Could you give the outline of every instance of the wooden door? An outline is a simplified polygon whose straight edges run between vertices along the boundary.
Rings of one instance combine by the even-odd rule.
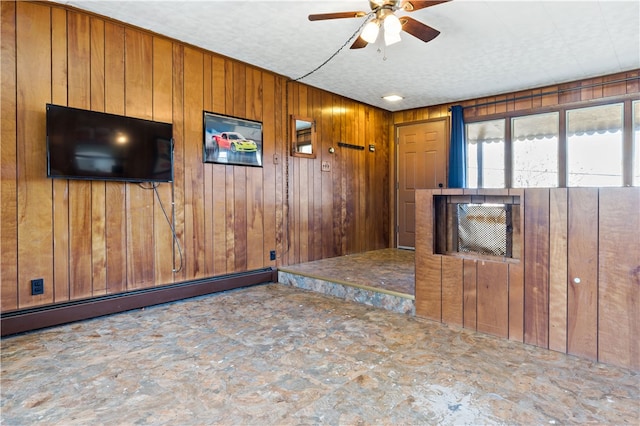
[[[398,190],[397,199],[397,246],[405,248],[415,248],[415,189],[446,187],[446,142],[449,133],[448,118],[436,120],[403,126],[399,126],[397,131],[398,143],[397,186]]]

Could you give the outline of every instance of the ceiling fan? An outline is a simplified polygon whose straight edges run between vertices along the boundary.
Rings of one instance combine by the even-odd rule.
[[[439,31],[407,16],[396,17],[395,12],[399,10],[410,12],[450,1],[450,0],[429,1],[409,0],[369,0],[371,12],[357,11],[314,14],[309,15],[308,19],[312,21],[345,18],[358,18],[370,15],[370,20],[365,24],[361,33],[350,48],[355,49],[363,48],[370,43],[374,43],[377,39],[381,28],[383,29],[385,45],[389,46],[400,41],[400,32],[404,31],[425,42],[429,42],[439,35]]]

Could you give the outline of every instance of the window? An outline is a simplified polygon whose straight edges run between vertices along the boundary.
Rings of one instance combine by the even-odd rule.
[[[633,167],[634,172],[633,175],[633,186],[640,186],[640,101],[634,101],[633,104],[633,134],[634,146],[633,150],[634,154]]]
[[[505,158],[505,119],[466,124],[466,132],[468,145],[467,156],[467,165],[468,187],[473,188],[501,188],[505,187],[505,176],[504,172]]]
[[[558,154],[559,112],[541,114],[512,118],[512,187],[558,187]]]
[[[466,123],[467,151],[467,187],[471,188],[590,187],[622,186],[629,185],[640,186],[640,100],[627,100],[622,102],[569,109],[559,106],[557,111],[517,116],[513,113],[505,113],[506,118]]]
[[[622,186],[623,182],[622,168],[623,162],[623,103],[571,110],[567,112],[567,156],[568,186]]]

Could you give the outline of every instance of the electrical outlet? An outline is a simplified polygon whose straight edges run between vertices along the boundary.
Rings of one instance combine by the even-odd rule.
[[[44,279],[40,278],[38,279],[32,279],[31,282],[31,295],[39,295],[44,294]]]
[[[271,250],[270,253],[270,260],[272,261],[276,260],[276,252],[275,250]]]
[[[331,163],[327,161],[322,161],[321,165],[321,169],[323,172],[327,172],[331,171]]]

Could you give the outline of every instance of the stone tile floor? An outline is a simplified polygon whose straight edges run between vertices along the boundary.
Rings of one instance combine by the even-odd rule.
[[[319,424],[350,425],[422,424],[638,424],[640,383],[638,373],[488,336],[283,285],[271,284],[220,293],[9,337],[1,339],[1,424],[6,425],[60,424],[64,425],[137,424],[174,425],[260,425]]]

